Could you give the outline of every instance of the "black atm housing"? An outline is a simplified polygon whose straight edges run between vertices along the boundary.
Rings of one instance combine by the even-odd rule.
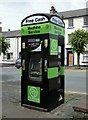
[[[22,62],[22,66],[21,85],[21,104],[22,106],[33,107],[41,109],[48,111],[50,111],[63,103],[64,103],[64,26],[65,28],[64,23],[62,19],[59,16],[51,14],[35,14],[28,16],[22,20],[21,27],[21,44]]]

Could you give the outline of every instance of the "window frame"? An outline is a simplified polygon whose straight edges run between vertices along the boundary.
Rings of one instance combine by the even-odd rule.
[[[88,26],[88,16],[84,16],[83,19],[83,26]]]
[[[68,28],[73,28],[74,26],[74,18],[69,18],[68,21]]]
[[[8,52],[10,53],[6,53],[6,55],[3,55],[3,60],[13,60],[13,52]],[[10,59],[8,59],[8,54],[10,57]]]
[[[68,43],[66,44],[70,44],[70,39],[72,34],[68,34]]]
[[[10,48],[10,39],[8,38],[5,40],[6,42],[9,46]]]
[[[85,51],[83,54],[83,62],[88,63],[88,51]]]

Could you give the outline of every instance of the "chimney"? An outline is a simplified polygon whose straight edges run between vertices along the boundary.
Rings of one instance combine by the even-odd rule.
[[[56,8],[55,10],[54,6],[51,6],[50,13],[55,14],[53,13],[57,13]]]
[[[10,31],[10,29],[7,30]]]

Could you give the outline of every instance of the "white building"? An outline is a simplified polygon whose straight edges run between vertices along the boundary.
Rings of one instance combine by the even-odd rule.
[[[2,32],[2,37],[3,35],[6,39],[6,41],[10,46],[7,53],[5,54],[7,55],[3,55],[3,53],[1,58],[2,59],[2,63],[9,63],[7,64],[11,63],[15,63],[16,59],[20,57],[21,47],[21,37],[20,30],[11,31],[9,30],[5,32]]]
[[[72,52],[72,48],[70,44],[69,45],[69,40],[71,33],[78,29],[81,29],[88,30],[88,13],[87,11],[88,9],[81,9],[77,10],[69,11],[59,12],[57,13],[61,18],[62,16],[65,23],[65,65],[68,66],[73,66],[77,65],[77,54]],[[21,53],[21,37],[20,30],[14,30],[16,31],[12,31],[2,32],[3,36],[7,38],[7,41],[10,45],[10,47],[7,54],[6,55],[2,55],[2,62],[5,63],[5,62],[10,63],[15,63],[15,61],[19,56],[20,51]],[[88,66],[88,48],[86,48],[84,54],[81,54],[80,57],[80,65],[83,66]]]
[[[69,40],[72,33],[73,32],[76,30],[81,29],[88,30],[88,8],[84,9],[75,10],[71,11],[67,11],[58,13],[59,16],[63,17],[63,19],[65,23],[65,65],[68,66],[73,66],[77,65],[77,54],[75,53],[73,53],[71,45],[69,44]],[[88,66],[88,46],[86,49],[85,47],[85,51],[84,53],[80,55],[80,66]]]

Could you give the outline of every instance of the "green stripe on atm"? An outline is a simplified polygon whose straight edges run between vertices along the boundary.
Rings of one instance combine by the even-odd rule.
[[[64,75],[64,66],[61,66],[60,69],[60,75]]]
[[[53,77],[58,77],[58,67],[54,67],[56,68],[48,68],[48,79],[55,78]]]
[[[64,36],[65,31],[63,27],[55,25],[56,24],[50,23],[49,22],[47,23],[35,24],[33,25],[21,26],[21,34],[22,36],[31,35],[45,34],[47,34],[48,33],[58,35],[58,34]]]

